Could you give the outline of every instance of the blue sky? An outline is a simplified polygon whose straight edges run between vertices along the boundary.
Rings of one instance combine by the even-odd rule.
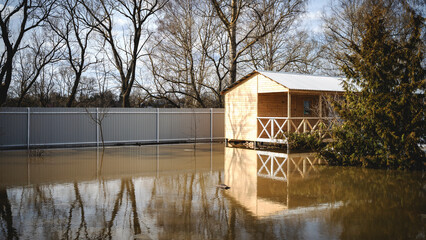
[[[321,23],[321,19],[322,13],[325,9],[330,3],[331,0],[310,0],[308,3],[307,7],[307,11],[304,17],[303,18],[303,25],[305,25],[307,29],[312,29],[315,33],[319,33],[322,32]]]

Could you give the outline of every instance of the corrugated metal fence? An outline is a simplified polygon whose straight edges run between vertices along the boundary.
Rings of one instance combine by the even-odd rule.
[[[172,142],[202,140],[224,139],[224,109],[198,109],[150,108],[144,109],[138,108],[19,108],[0,108],[0,148],[4,148],[52,146],[81,145],[101,145],[101,125],[105,144]]]

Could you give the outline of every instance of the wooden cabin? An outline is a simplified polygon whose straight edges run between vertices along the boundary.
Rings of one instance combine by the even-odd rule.
[[[305,132],[318,130],[329,124],[334,121],[326,107],[323,100],[325,95],[338,95],[344,92],[342,85],[342,79],[334,77],[329,77],[277,72],[261,71],[253,71],[230,86],[221,92],[225,97],[225,141],[244,142],[263,142],[286,143],[287,137],[289,132]]]

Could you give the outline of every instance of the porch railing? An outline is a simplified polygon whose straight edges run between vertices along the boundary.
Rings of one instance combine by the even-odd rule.
[[[329,135],[331,130],[333,126],[340,124],[340,119],[333,117],[290,117],[292,118],[284,117],[258,117],[258,141],[270,142],[283,143],[287,142],[288,133],[301,133],[312,132],[317,131],[321,137],[325,137],[325,135]]]

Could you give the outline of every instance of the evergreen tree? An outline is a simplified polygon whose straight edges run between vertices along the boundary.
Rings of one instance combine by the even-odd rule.
[[[366,167],[383,168],[420,169],[424,167],[425,161],[425,154],[419,145],[425,138],[424,94],[425,86],[425,71],[422,65],[424,46],[422,35],[424,24],[424,19],[413,11],[407,4],[401,3],[402,8],[395,7],[395,1],[365,1],[358,24],[359,41],[351,41],[348,47],[348,52],[344,54],[346,63],[342,68],[347,78],[344,84],[346,89],[344,100],[334,103],[335,109],[343,120],[343,125],[334,131],[334,141],[321,153],[331,164],[346,165],[361,165]],[[400,28],[396,31],[397,24]]]

